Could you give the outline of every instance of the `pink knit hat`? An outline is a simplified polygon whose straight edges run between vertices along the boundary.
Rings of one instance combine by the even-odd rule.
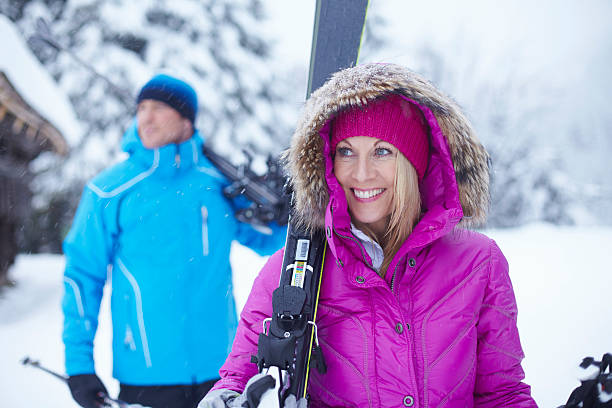
[[[410,162],[416,169],[419,179],[422,180],[427,167],[429,156],[429,147],[428,126],[422,113],[417,106],[398,95],[391,95],[386,97],[372,101],[362,108],[357,107],[340,113],[336,116],[332,126],[331,148],[334,153],[338,143],[344,139],[355,136],[365,136],[374,137],[385,141],[396,147]]]

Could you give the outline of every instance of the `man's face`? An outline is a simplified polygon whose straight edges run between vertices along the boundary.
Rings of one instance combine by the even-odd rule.
[[[147,148],[152,149],[164,146],[173,143],[180,143],[190,138],[193,133],[193,129],[190,121],[182,116],[174,109],[168,105],[160,101],[149,99],[145,99],[138,104],[137,111],[138,133],[143,144]]]

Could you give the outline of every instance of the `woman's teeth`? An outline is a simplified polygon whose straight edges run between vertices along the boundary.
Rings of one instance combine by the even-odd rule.
[[[362,199],[367,199],[375,196],[380,194],[384,191],[383,187],[378,189],[368,190],[360,190],[354,189],[353,191],[356,197]]]

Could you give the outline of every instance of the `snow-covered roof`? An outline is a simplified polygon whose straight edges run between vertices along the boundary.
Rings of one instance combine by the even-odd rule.
[[[14,24],[5,16],[0,13],[0,38],[2,38],[2,45],[0,49],[0,69],[10,81],[12,85],[24,100],[46,120],[60,131],[70,146],[74,146],[82,135],[81,127],[77,120],[73,109],[65,93],[61,91],[59,87],[30,50]]]

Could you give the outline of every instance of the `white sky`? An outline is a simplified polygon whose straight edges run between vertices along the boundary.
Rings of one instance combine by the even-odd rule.
[[[434,0],[426,2],[412,2],[401,0],[370,0],[369,15],[383,16],[387,22],[386,32],[399,43],[414,47],[426,40],[442,45],[455,46],[458,38],[470,43],[479,44],[485,54],[507,53],[508,48],[512,50],[515,64],[533,66],[564,65],[562,71],[578,69],[594,54],[598,54],[610,43],[612,8],[612,2],[605,0],[588,0],[581,2],[566,0],[516,0],[509,2],[493,2],[489,0],[467,0],[460,2],[449,0]],[[272,22],[268,30],[277,38],[279,43],[277,55],[280,61],[309,61],[315,5],[315,0],[303,1],[267,0],[265,4]],[[402,59],[401,47],[384,49],[386,59]]]

